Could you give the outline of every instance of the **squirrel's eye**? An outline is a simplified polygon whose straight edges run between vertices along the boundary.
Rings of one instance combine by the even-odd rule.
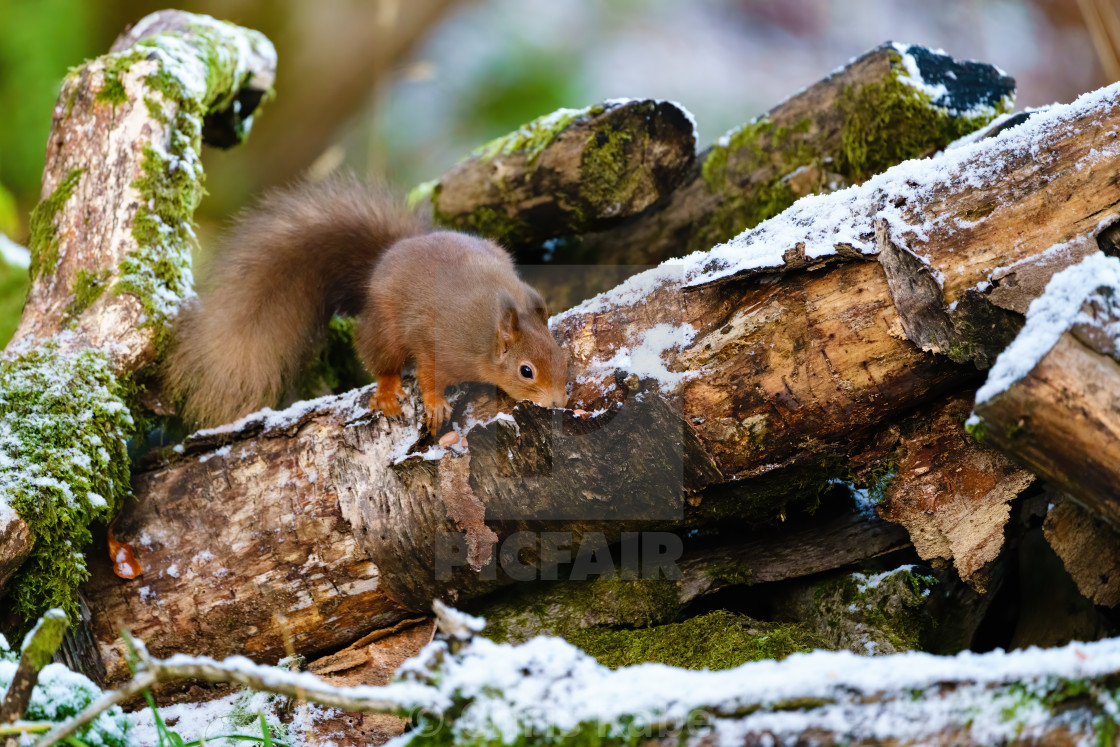
[[[532,367],[524,364],[519,367],[519,372],[522,377],[526,379],[533,379],[534,373]]]

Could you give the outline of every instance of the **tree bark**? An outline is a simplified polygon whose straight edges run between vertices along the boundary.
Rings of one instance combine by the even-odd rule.
[[[998,449],[977,443],[963,428],[971,407],[972,395],[964,392],[952,396],[935,408],[932,414],[909,419],[903,423],[905,430],[893,455],[881,462],[878,492],[881,498],[879,513],[884,518],[905,527],[919,555],[925,560],[952,561],[961,578],[982,593],[988,589],[991,567],[1003,549],[1005,529],[1013,502],[1035,479],[1032,474],[1018,467]]]
[[[94,60],[70,73],[63,83],[48,140],[41,203],[33,219],[31,287],[19,326],[7,349],[26,349],[66,330],[73,333],[59,338],[63,350],[95,349],[105,351],[118,373],[135,372],[154,359],[156,338],[173,314],[177,298],[190,290],[189,251],[194,242],[189,220],[202,195],[199,158],[205,117],[213,137],[226,144],[245,135],[253,112],[274,81],[276,58],[271,44],[259,33],[213,22],[179,11],[161,11],[141,20],[112,46],[116,53]],[[176,83],[160,84],[156,76],[178,63],[189,71]],[[161,39],[178,39],[181,34],[187,46],[160,46]],[[170,173],[169,157],[176,158],[181,175]],[[212,75],[212,87],[190,75]],[[151,47],[135,48],[136,41],[154,40]],[[237,101],[237,116],[229,114]]]

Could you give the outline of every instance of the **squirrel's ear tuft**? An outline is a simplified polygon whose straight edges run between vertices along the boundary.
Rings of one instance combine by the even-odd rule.
[[[534,288],[527,286],[526,289],[527,301],[529,309],[538,316],[543,323],[547,326],[548,321],[550,314],[546,303],[542,295]]]
[[[516,304],[511,294],[504,291],[499,294],[499,308],[496,338],[496,347],[499,360],[504,359],[508,353],[510,346],[520,335],[520,319]]]

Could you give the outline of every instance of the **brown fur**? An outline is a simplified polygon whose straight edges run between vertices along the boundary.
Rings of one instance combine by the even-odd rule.
[[[399,414],[400,371],[407,358],[415,359],[429,427],[434,432],[451,413],[443,394],[445,386],[465,380],[496,384],[513,397],[555,406],[564,404],[567,360],[549,334],[541,295],[519,279],[508,254],[490,241],[454,232],[425,233],[425,227],[383,189],[341,177],[324,183],[268,193],[236,221],[212,262],[198,300],[180,313],[176,339],[167,361],[166,382],[183,403],[183,416],[206,425],[219,425],[275,402],[301,371],[333,313],[358,316],[356,348],[365,365],[379,377],[377,404],[388,414]],[[524,363],[534,368],[533,380],[525,380],[518,371]]]

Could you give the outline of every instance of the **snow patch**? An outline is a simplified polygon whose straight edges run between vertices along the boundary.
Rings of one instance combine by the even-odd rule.
[[[1026,323],[1016,338],[998,357],[991,369],[986,382],[976,393],[976,404],[983,403],[1005,390],[1031,371],[1053,347],[1064,332],[1076,323],[1094,323],[1094,319],[1081,310],[1086,302],[1099,303],[1115,320],[1120,318],[1120,260],[1098,252],[1087,257],[1081,262],[1057,273],[1051,278],[1042,295],[1031,302],[1026,315]],[[1120,322],[1114,321],[1104,329],[1113,340],[1120,340]]]

